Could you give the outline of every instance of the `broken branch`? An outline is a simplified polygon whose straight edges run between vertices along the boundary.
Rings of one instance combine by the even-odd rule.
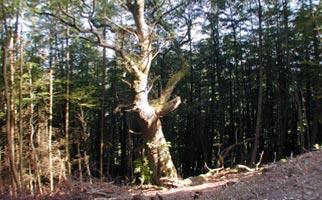
[[[174,74],[168,81],[165,88],[162,92],[160,97],[156,102],[157,105],[164,105],[169,99],[170,98],[173,91],[178,82],[185,76],[189,73],[188,72],[189,67],[187,61],[183,56],[180,48],[176,42],[175,47],[176,45],[176,51],[180,61],[181,69]]]
[[[177,97],[173,99],[165,104],[161,106],[161,110],[157,111],[157,115],[158,117],[162,117],[169,113],[178,108],[181,103],[181,98],[179,97]]]

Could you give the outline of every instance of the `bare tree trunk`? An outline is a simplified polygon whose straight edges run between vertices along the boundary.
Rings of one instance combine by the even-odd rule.
[[[49,168],[50,178],[49,176],[50,184],[50,191],[53,192],[54,190],[53,170],[52,151],[52,136],[53,132],[52,128],[53,110],[53,78],[52,59],[52,48],[50,47],[50,61],[49,77],[49,109],[48,128],[48,148],[49,164]]]
[[[16,119],[15,112],[15,94],[14,87],[15,81],[14,74],[15,76],[15,71],[14,48],[14,38],[12,37],[10,41],[9,51],[10,65],[10,88],[11,92],[10,99],[10,113],[11,111],[10,117],[11,115],[10,122],[10,128],[11,136],[12,150],[11,152],[14,164],[16,162],[14,137],[15,137],[15,128],[16,122],[15,124]],[[18,179],[18,175],[16,171],[16,174],[16,175]],[[16,166],[15,169],[16,170]]]
[[[65,158],[67,166],[67,174],[69,178],[71,175],[71,164],[70,160],[69,143],[70,134],[69,131],[69,117],[70,111],[69,106],[70,108],[70,99],[69,101],[70,95],[70,59],[69,40],[69,28],[67,28],[66,33],[67,38],[66,41],[66,49],[67,47],[66,56],[66,93],[65,112],[65,155],[66,153]],[[67,7],[67,11],[68,13],[68,9]]]
[[[159,104],[159,108],[156,104],[155,107],[151,106],[148,102],[148,91],[146,91],[147,85],[147,75],[141,74],[142,75],[135,78],[138,78],[134,80],[133,84],[136,94],[133,101],[135,106],[132,111],[137,120],[146,142],[146,152],[150,167],[153,172],[153,183],[158,184],[162,184],[162,178],[173,179],[177,179],[177,172],[172,160],[169,149],[169,145],[166,141],[162,129],[161,122],[160,118],[178,107],[181,102],[180,98],[178,97],[171,101],[167,102],[168,97],[163,97],[166,99],[163,99],[166,103]]]
[[[313,105],[312,107],[314,108],[313,113],[312,130],[311,141],[312,145],[315,145],[316,143],[316,141],[318,133],[318,126],[319,122],[318,124],[319,115],[317,109],[318,111],[318,106],[315,99],[313,101]]]
[[[2,146],[0,146],[0,183],[2,183]],[[1,190],[0,190],[1,193],[3,191]]]
[[[20,55],[19,62],[19,162],[20,182],[21,187],[23,183],[23,133],[23,115],[22,96],[23,76],[23,65],[24,61],[23,48],[23,43],[21,35],[22,35],[22,19],[20,20],[18,19],[22,17],[21,11],[23,7],[23,0],[19,1],[19,7],[17,11],[16,17],[17,21],[16,20],[17,28],[17,42],[15,43],[19,44],[19,57]]]
[[[88,175],[90,184],[94,183],[92,181],[92,177],[90,168],[89,163],[89,157],[86,152],[85,150],[84,155],[84,164],[86,165],[87,175]]]
[[[13,93],[12,92],[12,81],[13,77],[8,80],[7,67],[7,51],[8,47],[12,48],[13,42],[13,37],[11,36],[9,40],[5,41],[2,47],[2,66],[3,74],[2,72],[4,82],[5,90],[6,104],[7,108],[6,113],[6,128],[8,144],[8,149],[9,153],[8,155],[10,166],[12,182],[14,187],[18,187],[18,176],[15,163],[14,139],[14,124],[12,118],[13,118],[12,113],[15,111],[12,111],[12,97]],[[10,76],[12,73],[13,69],[10,69]],[[10,66],[10,68],[14,67]],[[11,62],[10,65],[12,64]]]
[[[177,43],[175,43],[176,50],[181,64],[181,69],[169,79],[166,86],[158,99],[154,100],[150,105],[148,98],[149,91],[151,86],[148,83],[148,76],[153,57],[151,35],[150,29],[145,20],[144,12],[145,4],[143,0],[133,1],[127,0],[127,7],[132,14],[135,22],[137,35],[140,48],[140,53],[137,54],[140,58],[139,62],[134,62],[128,61],[126,56],[120,54],[121,56],[126,62],[125,68],[131,73],[133,79],[132,80],[131,87],[134,94],[132,112],[138,123],[141,131],[146,142],[146,152],[150,167],[153,172],[153,183],[158,184],[162,184],[165,179],[177,179],[177,171],[172,160],[169,149],[169,145],[166,141],[163,133],[160,119],[164,116],[176,109],[180,105],[181,101],[180,97],[177,97],[169,101],[172,93],[177,83],[188,73],[189,69],[186,59],[184,59]]]
[[[167,143],[163,133],[160,119],[156,119],[151,125],[151,126],[144,131],[144,135],[146,140],[146,151],[147,155],[153,174],[153,182],[157,184],[162,184],[162,178],[166,178],[175,179],[177,178],[177,172],[172,160],[170,153],[169,146],[171,146]]]
[[[99,161],[100,177],[102,181],[104,177],[104,137],[105,119],[105,84],[106,72],[105,74],[106,68],[106,63],[107,65],[106,58],[106,48],[103,48],[103,53],[102,72],[102,78],[101,82],[102,86],[102,96],[101,115],[101,119],[100,138],[100,148]],[[106,38],[106,31],[104,28],[103,32],[103,36],[105,40]]]
[[[258,98],[257,113],[256,122],[255,137],[251,159],[251,163],[254,164],[256,161],[257,154],[259,143],[260,135],[262,124],[262,112],[263,92],[263,84],[264,80],[263,79],[263,75],[262,48],[263,48],[262,41],[262,11],[261,0],[258,0],[258,9],[259,29],[259,76],[259,87]]]
[[[310,128],[311,120],[310,116],[311,104],[311,99],[310,82],[309,80],[306,84],[306,99],[303,93],[301,93],[301,96],[303,108],[303,118],[304,116],[303,122],[305,127],[306,141],[306,147],[307,149],[311,149],[311,135]]]
[[[83,190],[84,189],[83,184],[83,179],[82,164],[82,160],[84,160],[84,164],[86,164],[86,154],[83,156],[82,157],[80,144],[83,137],[87,135],[87,129],[88,131],[87,124],[88,126],[87,121],[84,110],[82,104],[80,107],[79,115],[78,113],[78,118],[80,122],[81,128],[81,132],[79,138],[78,136],[77,146],[78,164],[79,177],[81,186],[81,190]],[[90,171],[87,172],[90,174]]]
[[[20,41],[20,51],[19,70],[19,92],[19,164],[20,180],[20,184],[22,184],[23,176],[23,136],[23,114],[22,95],[23,77],[23,48],[22,41]]]
[[[298,115],[297,130],[299,134],[298,141],[298,142],[300,145],[300,150],[302,153],[305,149],[305,119],[305,113],[303,113],[304,106],[301,105],[303,104],[302,101],[303,101],[302,96],[302,91],[299,91],[294,93],[294,99],[297,107]]]
[[[34,101],[33,85],[31,67],[29,70],[29,76],[30,76],[29,80],[29,84],[30,106],[30,111],[29,109],[30,115],[29,121],[30,135],[30,145],[32,153],[32,159],[35,165],[35,173],[37,180],[39,188],[39,192],[42,193],[42,184],[40,176],[40,171],[38,155],[36,151],[36,149],[34,143],[35,128],[34,125],[34,106],[33,99]],[[31,171],[28,173],[32,173]]]
[[[29,161],[28,167],[29,165],[28,169],[29,175],[30,176],[29,185],[30,192],[32,196],[34,195],[34,191],[33,180],[33,176],[31,168],[31,163],[30,162],[32,161]]]
[[[82,158],[80,150],[80,138],[79,138],[77,143],[77,147],[78,161],[78,165],[79,177],[81,186],[81,190],[82,192],[84,188],[83,184],[83,180],[82,165]]]

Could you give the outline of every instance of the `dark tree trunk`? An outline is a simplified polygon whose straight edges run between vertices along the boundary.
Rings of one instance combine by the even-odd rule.
[[[260,135],[262,127],[262,113],[263,93],[263,70],[262,51],[263,46],[262,43],[262,11],[261,0],[258,0],[258,10],[259,30],[259,61],[258,65],[259,71],[258,80],[259,78],[258,85],[259,83],[258,94],[257,113],[256,121],[255,138],[253,146],[252,156],[251,159],[251,163],[255,163],[256,160],[259,143]]]

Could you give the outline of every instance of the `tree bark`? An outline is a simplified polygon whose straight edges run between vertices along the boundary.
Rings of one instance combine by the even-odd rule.
[[[29,72],[29,89],[30,105],[29,112],[30,116],[29,119],[30,137],[30,145],[32,157],[31,161],[33,161],[35,166],[35,173],[37,180],[39,188],[39,192],[42,193],[42,184],[40,176],[41,172],[41,170],[39,166],[39,161],[38,156],[34,142],[35,131],[34,120],[34,101],[35,97],[33,89],[32,73],[32,69],[30,67]],[[30,170],[30,174],[32,173]]]
[[[50,183],[50,191],[53,192],[54,188],[53,171],[52,152],[52,136],[53,132],[52,128],[53,114],[53,68],[52,70],[53,64],[53,52],[52,44],[50,44],[49,66],[49,100],[48,115],[49,113],[48,120],[48,148],[49,166],[49,171],[50,175],[49,179]]]
[[[166,178],[175,179],[177,178],[177,171],[172,161],[169,148],[169,144],[167,143],[163,133],[160,119],[156,119],[148,128],[143,131],[146,142],[146,151],[150,166],[152,170],[153,174],[153,182],[157,184],[162,184],[162,178]]]
[[[300,152],[303,152],[305,149],[305,116],[303,112],[303,103],[302,92],[300,89],[298,92],[294,92],[294,100],[296,105],[297,111],[297,127],[298,139],[298,143],[300,146]]]
[[[147,80],[147,74],[141,74],[135,77],[133,84],[135,95],[134,95],[132,112],[137,121],[144,138],[146,142],[146,151],[149,164],[153,173],[153,183],[158,184],[162,184],[162,178],[171,179],[177,179],[177,172],[172,160],[169,149],[169,145],[166,141],[162,129],[161,122],[160,118],[166,115],[170,112],[174,110],[180,105],[181,101],[180,97],[177,97],[170,101],[168,100],[174,88],[172,84],[177,82],[182,76],[183,71],[180,71],[172,77],[169,81],[166,88],[159,99],[155,101],[153,105],[150,105],[148,101]],[[186,63],[181,70],[186,71],[188,69]]]
[[[15,162],[14,138],[14,123],[13,116],[14,112],[12,102],[13,104],[13,87],[12,89],[13,79],[13,70],[13,62],[10,61],[10,80],[8,80],[7,67],[7,51],[8,47],[13,49],[13,37],[9,35],[9,36],[2,46],[2,68],[3,72],[2,73],[4,82],[5,90],[6,104],[7,108],[6,113],[6,128],[8,144],[8,149],[9,153],[8,156],[10,164],[10,168],[13,185],[14,187],[18,187],[19,185],[18,179],[18,175]],[[14,52],[10,52],[10,57],[12,57]]]
[[[100,145],[99,160],[99,164],[100,176],[101,180],[103,180],[104,174],[104,139],[105,121],[105,88],[106,70],[107,61],[106,56],[106,48],[103,48],[103,52],[102,69],[102,78],[101,82],[102,86],[102,97],[101,114],[101,118],[100,137]],[[106,29],[104,29],[103,32],[103,38],[106,39]]]
[[[71,175],[71,170],[70,153],[69,149],[70,143],[69,145],[70,136],[69,129],[70,121],[69,123],[70,113],[70,99],[69,101],[70,95],[70,72],[71,74],[70,65],[70,59],[69,40],[69,27],[67,27],[66,32],[67,39],[66,40],[66,65],[66,93],[65,112],[65,137],[65,157],[68,177],[72,176]],[[68,9],[67,7],[67,11],[68,13]]]
[[[16,14],[17,14],[16,19],[17,19],[16,24],[20,27],[20,31],[19,29],[15,30],[17,31],[17,42],[19,45],[19,95],[19,166],[20,184],[22,187],[23,183],[23,164],[24,166],[23,159],[23,105],[22,101],[23,99],[22,95],[23,85],[23,62],[24,64],[23,55],[23,41],[21,36],[22,34],[22,18],[20,21],[18,17],[22,17],[21,12],[21,11],[23,7],[23,1],[21,0],[19,3],[19,7]]]
[[[257,113],[256,122],[255,137],[251,159],[252,164],[256,162],[257,153],[259,144],[260,135],[262,124],[262,112],[263,92],[263,74],[262,49],[263,45],[262,44],[262,11],[261,0],[258,0],[258,10],[259,30],[259,66],[258,64],[259,70],[259,76],[258,74],[259,80],[258,98]]]
[[[172,161],[168,145],[165,139],[162,129],[160,117],[165,115],[167,111],[171,112],[170,111],[177,106],[178,103],[174,103],[170,106],[157,112],[155,108],[150,105],[148,101],[148,92],[146,91],[147,85],[147,76],[143,74],[138,79],[134,81],[134,86],[136,93],[133,101],[135,106],[132,111],[139,125],[144,138],[146,142],[146,152],[150,167],[153,173],[152,181],[156,184],[161,184],[161,178],[169,178],[173,179],[177,178],[177,172]]]

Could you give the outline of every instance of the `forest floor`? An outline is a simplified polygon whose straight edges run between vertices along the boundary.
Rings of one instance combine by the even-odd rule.
[[[162,188],[154,186],[129,187],[125,186],[121,187],[111,183],[104,183],[84,184],[84,191],[80,192],[78,184],[66,186],[65,190],[61,190],[53,196],[39,197],[35,199],[60,199],[81,200],[85,199],[94,200],[118,200],[129,199],[144,200],[153,199],[157,200],[178,199],[216,199],[225,200],[240,199],[244,200],[257,199],[279,200],[290,199],[294,200],[297,199],[322,199],[322,150],[309,152],[292,159],[284,159],[281,161],[262,166],[259,170],[248,170],[224,169],[215,172],[205,178],[194,181],[200,184],[189,186],[182,186],[174,188]]]

